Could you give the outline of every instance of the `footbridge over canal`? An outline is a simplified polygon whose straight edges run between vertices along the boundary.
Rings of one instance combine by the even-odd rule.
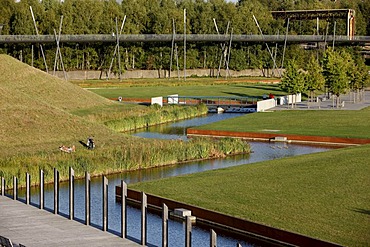
[[[210,112],[222,112],[233,113],[238,112],[242,113],[257,112],[257,102],[263,99],[258,97],[238,97],[232,96],[234,97],[228,96],[186,96],[170,95],[163,98],[163,104],[193,105],[206,104]]]

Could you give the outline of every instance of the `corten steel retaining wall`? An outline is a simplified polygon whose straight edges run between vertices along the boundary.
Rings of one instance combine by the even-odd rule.
[[[187,135],[194,136],[204,136],[227,137],[236,137],[250,139],[256,139],[256,140],[260,139],[269,140],[275,137],[287,137],[288,141],[297,142],[320,143],[352,145],[370,144],[370,139],[350,138],[331,137],[319,136],[313,136],[295,135],[289,134],[267,133],[241,132],[227,131],[206,130],[192,129],[187,129]]]
[[[203,220],[212,223],[212,222],[225,227],[235,229],[239,231],[260,236],[263,238],[274,240],[283,244],[299,246],[305,246],[309,247],[313,246],[318,247],[333,247],[342,246],[335,243],[328,242],[296,233],[286,231],[250,221],[209,210],[195,206],[153,195],[147,194],[147,203],[160,209],[164,202],[170,210],[177,208],[183,208],[191,210],[193,216],[197,216],[197,220]],[[127,198],[139,202],[141,201],[141,192],[129,189],[127,191]],[[121,187],[116,185],[116,200],[121,202]]]

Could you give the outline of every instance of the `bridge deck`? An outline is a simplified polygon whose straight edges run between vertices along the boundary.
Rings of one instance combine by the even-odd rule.
[[[0,195],[0,235],[9,239],[16,245],[21,244],[27,247],[60,246],[77,246],[81,247],[86,246],[140,246],[138,244],[126,239],[121,238],[108,232],[104,232],[93,227],[84,225],[76,221],[73,221],[65,218],[23,203]]]

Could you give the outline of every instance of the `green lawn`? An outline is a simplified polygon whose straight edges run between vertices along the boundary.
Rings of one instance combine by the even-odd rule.
[[[198,129],[217,130],[247,132],[255,132],[276,133],[304,135],[317,136],[328,136],[352,138],[370,138],[369,124],[370,114],[370,107],[358,111],[311,111],[307,110],[303,111],[296,111],[292,110],[271,112],[265,112],[250,114],[236,118],[197,127]]]
[[[120,95],[124,98],[148,98],[160,96],[165,96],[175,94],[179,94],[179,96],[219,96],[242,97],[261,97],[265,94],[271,93],[275,95],[285,95],[286,93],[282,92],[278,86],[274,84],[218,84],[214,85],[210,84],[208,85],[180,85],[170,86],[166,85],[148,86],[137,86],[113,88],[108,88],[90,89],[88,90],[107,98],[118,98]]]
[[[290,231],[349,246],[369,246],[370,240],[370,223],[369,219],[370,211],[370,167],[369,163],[370,145],[329,151],[323,153],[294,157],[218,170],[214,170],[195,174],[130,185],[130,188],[139,190],[195,205]]]

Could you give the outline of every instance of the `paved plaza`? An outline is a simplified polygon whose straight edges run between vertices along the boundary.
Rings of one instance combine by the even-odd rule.
[[[319,96],[320,101],[316,102],[312,102],[304,101],[296,104],[294,110],[360,110],[370,106],[370,90],[366,90],[361,101],[355,102],[353,101],[354,96],[350,94],[342,95],[340,97],[341,104],[338,107],[334,106],[333,108],[333,98],[335,102],[335,96],[329,99],[323,95]],[[277,106],[269,110],[292,110],[291,105],[280,105],[282,106]]]

